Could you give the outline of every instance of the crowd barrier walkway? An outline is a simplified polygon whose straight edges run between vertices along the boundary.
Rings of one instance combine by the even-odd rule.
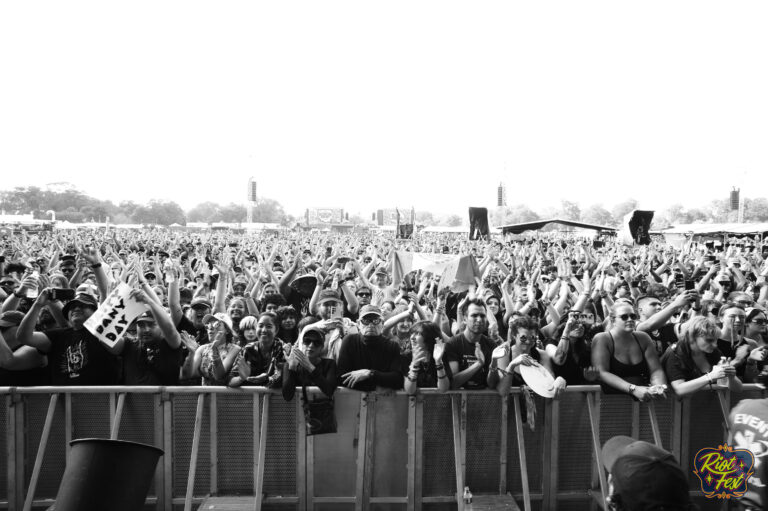
[[[43,509],[53,504],[73,439],[95,437],[128,440],[154,445],[164,450],[147,501],[147,510],[193,510],[210,495],[252,496],[252,509],[309,510],[373,510],[466,509],[462,497],[466,486],[475,495],[510,495],[525,511],[598,509],[605,502],[606,476],[600,467],[602,443],[618,433],[653,442],[673,452],[689,475],[692,490],[699,487],[691,468],[692,456],[701,448],[718,446],[727,436],[727,410],[740,399],[766,397],[763,387],[747,384],[744,391],[736,395],[725,389],[703,392],[682,400],[672,398],[641,405],[624,395],[604,395],[597,386],[569,387],[560,400],[535,399],[535,429],[531,429],[518,388],[505,399],[490,391],[437,393],[428,389],[418,395],[361,393],[339,388],[335,398],[338,433],[307,437],[300,397],[286,403],[279,393],[261,388],[183,387],[74,387],[0,388],[4,403],[0,410],[0,509],[20,510]],[[693,492],[702,509],[719,509],[718,502],[705,500]]]

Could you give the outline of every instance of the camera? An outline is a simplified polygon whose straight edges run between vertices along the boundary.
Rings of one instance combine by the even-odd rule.
[[[75,290],[67,288],[53,288],[50,292],[50,296],[51,300],[58,301],[68,301],[74,299],[75,295]]]

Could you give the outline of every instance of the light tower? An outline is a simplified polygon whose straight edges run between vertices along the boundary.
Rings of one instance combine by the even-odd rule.
[[[253,209],[256,204],[257,200],[257,183],[252,176],[248,181],[248,186],[247,199],[248,203],[247,208],[247,223],[249,224],[253,223]]]
[[[506,188],[504,184],[500,183],[497,189],[497,207],[505,207],[507,204],[506,192]]]

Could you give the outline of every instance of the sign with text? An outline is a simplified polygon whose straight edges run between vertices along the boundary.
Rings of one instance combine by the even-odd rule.
[[[123,335],[132,321],[147,310],[146,306],[130,297],[131,287],[121,282],[108,296],[108,297],[84,324],[89,331],[107,345],[114,346]]]

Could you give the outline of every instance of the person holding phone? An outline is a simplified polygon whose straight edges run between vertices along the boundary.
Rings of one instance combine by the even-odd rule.
[[[746,311],[741,305],[733,303],[726,303],[720,310],[720,318],[722,325],[721,335],[717,342],[718,349],[722,352],[723,356],[731,360],[732,365],[736,367],[737,374],[742,381],[751,382],[757,381],[758,373],[757,359],[750,356],[753,350],[758,347],[757,343],[753,340],[745,337]]]
[[[549,342],[544,349],[552,362],[553,375],[563,378],[568,385],[585,385],[592,384],[598,379],[598,373],[591,362],[591,343],[593,335],[589,335],[589,315],[593,313],[588,309],[587,314],[577,310],[571,310],[564,317],[565,322],[558,328],[556,337],[557,341]]]

